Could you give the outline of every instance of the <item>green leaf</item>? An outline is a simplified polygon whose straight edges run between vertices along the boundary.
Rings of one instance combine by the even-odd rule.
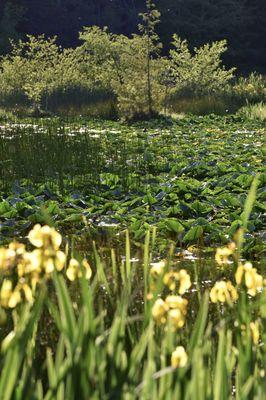
[[[194,242],[198,240],[203,235],[203,231],[204,231],[202,226],[194,226],[187,232],[183,239],[185,243],[186,242]]]

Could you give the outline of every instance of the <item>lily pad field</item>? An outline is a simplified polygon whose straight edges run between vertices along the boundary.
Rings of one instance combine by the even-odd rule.
[[[179,119],[160,119],[128,125],[118,122],[88,119],[45,118],[1,123],[0,128],[0,341],[0,399],[68,400],[80,399],[245,400],[263,400],[266,392],[266,342],[265,217],[265,123],[236,115],[199,117],[187,115]]]

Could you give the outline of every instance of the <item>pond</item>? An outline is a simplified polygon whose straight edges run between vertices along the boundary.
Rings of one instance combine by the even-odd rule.
[[[266,177],[263,173],[263,139],[265,130],[262,124],[229,117],[190,117],[174,122],[160,120],[127,126],[119,122],[48,119],[5,124],[0,126],[0,210],[1,278],[0,337],[2,344],[1,381],[9,385],[11,372],[19,379],[18,398],[30,398],[29,393],[36,393],[36,398],[65,398],[72,390],[72,398],[151,398],[183,398],[184,392],[193,395],[202,387],[202,398],[232,398],[261,398],[264,392],[265,326],[265,265],[263,257],[265,235],[263,221]],[[253,182],[259,182],[244,236],[243,251],[239,253],[234,244],[246,217],[243,213],[250,188]],[[57,228],[43,227],[37,224],[48,224]]]
[[[12,237],[23,237],[34,223],[52,222],[62,233],[93,238],[101,244],[113,238],[127,227],[134,242],[142,242],[148,227],[156,226],[160,249],[166,249],[170,240],[183,250],[192,245],[203,248],[225,244],[233,238],[241,224],[241,216],[247,194],[254,176],[263,170],[263,138],[265,131],[263,125],[256,122],[247,122],[235,117],[209,117],[187,117],[176,122],[158,121],[127,126],[117,122],[92,120],[62,121],[58,119],[46,119],[21,123],[7,123],[0,126],[0,222],[1,242],[5,243]],[[265,187],[265,175],[261,174],[257,197],[248,226],[246,250],[254,258],[260,259],[263,251],[263,223]]]

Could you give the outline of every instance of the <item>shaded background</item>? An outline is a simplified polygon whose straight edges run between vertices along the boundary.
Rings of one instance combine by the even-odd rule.
[[[266,72],[266,0],[155,0],[156,5],[162,14],[158,32],[165,47],[166,54],[170,47],[172,34],[176,33],[182,37],[188,39],[192,46],[197,46],[207,42],[227,38],[229,49],[224,59],[227,66],[237,66],[239,72],[244,74],[254,70],[264,73]],[[50,36],[57,35],[59,43],[66,47],[72,47],[79,44],[78,33],[84,26],[98,25],[102,27],[107,25],[112,32],[129,35],[137,30],[137,25],[139,21],[138,13],[145,9],[145,0],[0,0],[0,53],[4,54],[10,49],[9,38],[17,39],[22,38],[27,34],[44,34]]]

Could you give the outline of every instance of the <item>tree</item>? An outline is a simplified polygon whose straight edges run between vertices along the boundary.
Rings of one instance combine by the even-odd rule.
[[[29,35],[26,42],[21,41],[12,44],[12,52],[3,58],[1,63],[0,84],[1,92],[7,96],[18,93],[25,97],[32,106],[35,112],[39,112],[42,106],[48,109],[48,100],[52,93],[58,90],[63,91],[75,85],[85,85],[89,86],[90,76],[87,75],[87,71],[83,70],[83,54],[81,54],[80,49],[62,49],[56,42],[56,37],[45,39],[44,35],[35,37]]]
[[[139,30],[142,35],[146,45],[147,81],[148,105],[148,111],[150,118],[154,112],[153,105],[152,82],[152,73],[151,69],[153,64],[152,61],[153,57],[158,55],[159,51],[163,45],[159,42],[159,38],[155,30],[156,26],[160,21],[160,12],[155,8],[155,4],[150,0],[146,0],[146,12],[139,14],[142,19],[142,24],[139,24]]]
[[[213,42],[212,44],[206,44],[198,48],[194,48],[194,52],[190,52],[188,42],[185,40],[181,40],[177,35],[173,35],[173,43],[174,48],[170,52],[170,65],[174,79],[175,85],[175,91],[186,90],[187,93],[200,94],[204,94],[223,90],[226,84],[233,76],[235,68],[227,70],[222,66],[221,55],[227,50],[226,41]]]
[[[83,47],[88,61],[89,69],[94,69],[94,76],[98,77],[98,84],[113,91],[117,98],[119,111],[121,115],[128,119],[144,116],[150,116],[155,112],[159,112],[162,93],[162,86],[159,81],[160,67],[159,59],[149,57],[149,63],[146,56],[151,55],[151,49],[155,49],[155,46],[148,45],[148,40],[147,35],[134,34],[131,38],[121,35],[116,35],[109,32],[106,28],[102,29],[98,27],[90,27],[84,29],[80,36],[84,43]]]

